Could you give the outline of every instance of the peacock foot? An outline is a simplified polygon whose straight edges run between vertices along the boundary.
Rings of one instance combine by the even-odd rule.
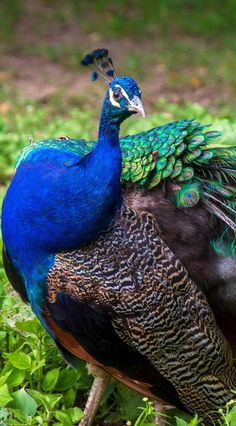
[[[87,364],[89,373],[94,376],[94,381],[89,394],[85,407],[84,411],[84,415],[80,422],[77,426],[91,426],[92,423],[95,416],[104,392],[110,377],[109,375],[101,369],[93,365]]]

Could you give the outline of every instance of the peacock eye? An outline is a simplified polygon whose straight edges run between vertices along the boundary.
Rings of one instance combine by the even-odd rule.
[[[115,90],[117,91],[113,91],[113,97],[115,101],[116,99],[116,101],[120,99],[122,95],[120,90]]]

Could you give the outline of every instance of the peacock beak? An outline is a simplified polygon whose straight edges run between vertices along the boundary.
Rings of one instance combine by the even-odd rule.
[[[145,113],[144,109],[143,104],[139,97],[135,95],[129,103],[128,110],[131,111],[139,113],[143,116],[141,117],[145,117]]]

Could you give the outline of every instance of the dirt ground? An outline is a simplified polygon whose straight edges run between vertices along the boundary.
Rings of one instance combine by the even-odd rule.
[[[180,103],[184,101],[198,102],[205,106],[214,109],[217,94],[217,102],[224,103],[231,97],[231,87],[224,81],[219,89],[218,82],[208,78],[208,69],[200,64],[192,66],[191,62],[183,64],[183,70],[171,69],[171,65],[162,59],[163,47],[163,40],[158,39],[158,34],[153,37],[141,37],[138,41],[134,38],[124,36],[120,39],[114,38],[108,38],[96,31],[96,25],[93,30],[86,31],[79,21],[70,14],[66,18],[66,23],[52,17],[52,7],[45,2],[34,0],[23,0],[23,13],[15,28],[14,38],[11,43],[1,43],[0,74],[0,83],[8,85],[18,96],[33,100],[45,102],[61,90],[67,98],[79,93],[83,98],[90,90],[91,85],[87,73],[81,69],[78,62],[78,66],[68,66],[68,50],[71,57],[76,50],[82,54],[98,47],[108,47],[116,63],[122,64],[116,68],[125,70],[125,64],[131,52],[138,58],[137,69],[143,57],[150,57],[155,52],[153,63],[145,68],[143,73],[132,66],[132,75],[140,81],[141,77],[143,92],[150,111],[153,107],[156,101],[161,97],[171,102]],[[195,48],[197,41],[186,36],[181,36],[181,40]],[[55,59],[53,55],[58,46],[63,46],[60,57]],[[44,53],[45,45],[49,52]],[[63,52],[65,52],[65,61],[63,61]],[[177,33],[176,37],[180,37]]]

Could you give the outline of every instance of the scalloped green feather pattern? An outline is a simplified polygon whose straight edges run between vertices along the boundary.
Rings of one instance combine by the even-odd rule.
[[[221,134],[217,131],[208,131],[209,125],[202,126],[195,120],[183,120],[166,124],[138,134],[121,138],[120,142],[123,156],[122,182],[134,182],[138,188],[145,188],[151,191],[157,187],[160,183],[166,180],[173,183],[172,187],[173,191],[172,201],[178,209],[192,207],[200,201],[211,214],[221,219],[226,225],[225,230],[218,240],[211,241],[216,251],[226,251],[230,254],[235,253],[236,247],[236,235],[235,231],[236,217],[236,147],[225,148],[213,147],[210,142]],[[92,150],[95,144],[93,141],[77,140],[62,137],[57,139],[44,141],[30,145],[23,150],[16,163],[16,168],[25,162],[30,161],[33,156],[45,149],[54,149],[72,154],[76,161],[77,157],[81,158]]]
[[[123,181],[130,181],[135,183],[140,187],[144,186],[148,189],[154,188],[163,180],[169,178],[178,183],[190,181],[194,175],[194,164],[204,164],[211,160],[214,154],[207,145],[211,139],[219,136],[220,132],[204,132],[208,126],[200,126],[199,123],[193,120],[183,120],[164,125],[136,135],[126,137],[121,140],[121,144],[123,155],[123,160],[124,166],[122,176]],[[209,150],[205,151],[206,147]]]
[[[16,170],[23,162],[30,161],[32,157],[38,153],[43,150],[50,149],[55,149],[63,152],[68,152],[72,154],[77,156],[82,157],[89,153],[92,150],[95,143],[91,141],[86,141],[83,139],[71,139],[67,137],[60,137],[56,139],[43,140],[39,142],[31,144],[25,147],[17,159],[15,165]]]
[[[207,163],[214,155],[207,145],[210,139],[220,136],[219,132],[203,132],[207,126],[200,126],[199,123],[193,120],[183,120],[157,127],[145,132],[134,135],[121,138],[121,145],[123,161],[122,180],[125,181],[136,183],[138,187],[145,187],[151,189],[158,185],[163,180],[169,178],[178,182],[184,182],[190,180],[194,174],[194,170],[192,164],[196,163],[201,164]],[[82,157],[92,150],[94,146],[94,142],[67,138],[59,138],[52,140],[42,141],[36,144],[32,144],[25,148],[17,160],[16,164],[16,168],[25,161],[29,161],[36,152],[43,149],[55,149],[68,152]],[[207,147],[208,151],[204,151]]]
[[[199,201],[202,185],[196,184],[199,180],[206,183],[206,175],[208,172],[208,185],[218,193],[227,198],[227,194],[232,192],[226,188],[228,180],[222,179],[224,167],[224,178],[227,173],[226,169],[230,159],[231,165],[236,152],[236,147],[226,149],[212,148],[209,142],[221,134],[216,131],[205,131],[209,126],[203,126],[193,120],[183,120],[166,124],[138,134],[121,138],[121,145],[123,161],[122,182],[133,182],[140,188],[144,187],[150,190],[154,189],[161,182],[168,179],[176,184],[176,192],[174,199],[178,208],[191,207]],[[95,142],[81,139],[76,140],[65,137],[56,139],[43,141],[30,145],[23,150],[16,163],[16,169],[24,162],[28,161],[39,152],[46,149],[54,149],[70,153],[81,158],[93,149]],[[219,170],[213,173],[212,165]],[[195,191],[199,191],[198,196]]]

